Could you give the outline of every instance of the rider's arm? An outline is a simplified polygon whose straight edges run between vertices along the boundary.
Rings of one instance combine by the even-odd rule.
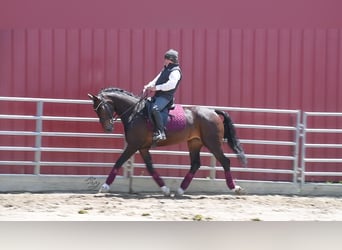
[[[151,88],[149,87],[154,87],[156,83],[156,82],[159,77],[161,73],[161,71],[154,79],[144,86],[144,89]]]

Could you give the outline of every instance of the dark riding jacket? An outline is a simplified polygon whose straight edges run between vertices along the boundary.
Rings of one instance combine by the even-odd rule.
[[[153,96],[158,97],[164,97],[171,101],[172,100],[181,80],[182,76],[181,70],[178,64],[169,64],[168,66],[164,67],[164,68],[156,82],[155,86],[160,85],[166,83],[169,79],[169,77],[172,71],[178,70],[180,72],[181,76],[181,77],[177,84],[175,88],[167,91],[162,91],[160,90],[156,91],[155,95]]]

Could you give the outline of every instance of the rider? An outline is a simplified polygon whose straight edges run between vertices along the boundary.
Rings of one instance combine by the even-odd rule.
[[[155,92],[154,96],[152,99],[152,113],[155,123],[155,131],[153,136],[153,140],[156,141],[165,140],[166,138],[162,117],[160,112],[172,102],[173,102],[175,92],[181,79],[181,70],[179,65],[178,54],[177,50],[170,49],[165,53],[164,58],[164,67],[162,71],[150,82],[144,86],[143,92],[149,90]]]

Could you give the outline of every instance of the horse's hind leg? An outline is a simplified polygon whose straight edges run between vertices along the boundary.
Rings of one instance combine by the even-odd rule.
[[[183,195],[186,189],[187,189],[191,182],[195,174],[200,167],[201,166],[200,157],[200,150],[203,145],[199,139],[194,139],[190,141],[189,140],[188,145],[190,154],[191,166],[190,170],[189,171],[185,176],[179,188],[178,189],[176,194],[179,196]]]
[[[166,186],[164,181],[153,167],[152,160],[151,156],[148,149],[140,149],[139,151],[146,165],[147,169],[149,173],[153,178],[155,182],[156,182],[161,189],[164,195],[166,196],[170,196],[170,189]]]
[[[215,157],[221,164],[224,169],[226,183],[229,189],[234,191],[235,193],[242,194],[244,193],[244,190],[239,186],[235,185],[234,181],[231,174],[230,167],[230,159],[225,156],[222,149],[221,144],[220,142],[219,144],[219,140],[212,140],[211,143],[206,144],[205,146],[213,153]]]

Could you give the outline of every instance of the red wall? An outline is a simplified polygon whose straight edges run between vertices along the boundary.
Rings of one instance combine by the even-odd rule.
[[[342,17],[340,13],[342,2],[337,0],[316,1],[312,0],[282,1],[272,0],[250,1],[216,0],[201,2],[200,6],[197,1],[160,1],[155,0],[137,1],[122,0],[112,1],[67,0],[53,1],[13,1],[5,0],[0,3],[0,96],[16,96],[85,99],[88,92],[97,93],[100,88],[110,86],[121,87],[138,95],[145,83],[152,79],[161,67],[164,52],[170,48],[179,49],[184,78],[176,96],[178,103],[204,105],[296,109],[307,111],[342,111],[342,86]],[[269,118],[254,116],[243,121],[261,124],[269,122]],[[90,108],[84,115],[94,115]],[[233,119],[239,123],[242,118],[238,116]]]
[[[213,28],[173,29],[153,28],[133,29],[28,29],[0,29],[0,76],[1,96],[18,96],[85,99],[87,92],[97,92],[100,88],[108,86],[117,86],[138,94],[145,83],[152,79],[161,68],[164,51],[171,47],[180,51],[180,57],[184,78],[177,94],[177,102],[191,104],[274,108],[297,109],[308,111],[341,111],[342,93],[341,83],[342,75],[341,61],[342,57],[342,34],[339,28],[268,29],[232,28]]]
[[[171,47],[179,50],[184,75],[183,82],[177,97],[179,102],[193,104],[254,107],[301,109],[308,111],[340,111],[342,90],[341,86],[341,35],[342,16],[339,11],[342,6],[342,2],[335,0],[300,0],[292,1],[262,0],[258,1],[246,0],[237,1],[227,0],[202,1],[199,7],[196,1],[186,1],[174,0],[171,5],[159,0],[135,1],[98,1],[76,0],[47,1],[39,0],[29,1],[3,0],[0,7],[0,76],[1,96],[23,96],[67,98],[85,98],[85,94],[89,91],[97,92],[103,86],[115,85],[136,93],[140,92],[143,85],[153,77],[161,67],[163,53]]]

